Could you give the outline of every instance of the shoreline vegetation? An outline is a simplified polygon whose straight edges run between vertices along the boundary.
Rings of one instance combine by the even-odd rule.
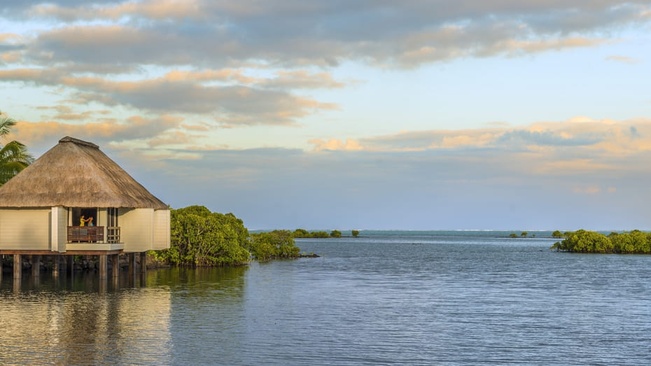
[[[158,251],[150,251],[149,256],[157,266],[190,266],[194,267],[215,266],[240,266],[249,264],[253,260],[264,261],[279,259],[297,258],[301,256],[300,250],[295,243],[290,231],[282,230],[260,233],[249,233],[242,220],[230,213],[226,214],[212,212],[206,207],[196,205],[178,209],[171,209],[170,216],[170,248]]]
[[[636,230],[621,233],[613,232],[607,235],[599,232],[583,230],[582,229],[574,232],[566,232],[562,234],[563,240],[553,244],[550,249],[558,251],[577,253],[623,254],[651,254],[651,233]]]
[[[170,218],[171,243],[169,249],[148,252],[149,261],[152,266],[190,266],[194,267],[213,266],[240,266],[249,264],[253,260],[264,262],[276,259],[291,259],[304,257],[313,258],[319,255],[312,253],[302,253],[295,243],[295,238],[342,238],[342,233],[336,229],[329,233],[325,231],[308,231],[304,229],[288,230],[275,230],[267,232],[250,233],[241,219],[230,213],[226,214],[212,212],[204,206],[195,205],[177,209],[171,209]],[[352,230],[351,235],[356,238],[359,234],[359,230]]]
[[[304,229],[288,230],[278,230],[250,233],[241,220],[231,213],[225,214],[214,212],[203,206],[196,205],[171,210],[170,226],[171,232],[171,244],[169,249],[149,252],[150,263],[154,266],[239,266],[246,265],[253,261],[263,262],[278,259],[292,259],[304,257],[319,257],[313,253],[301,253],[300,248],[296,246],[295,239],[342,238],[342,232],[338,230],[326,231],[309,231]],[[637,230],[621,233],[613,232],[607,235],[599,232],[583,230],[571,232],[561,232],[557,230],[550,235],[563,240],[553,244],[550,249],[558,251],[581,253],[651,254],[651,234]],[[508,236],[512,238],[536,238],[535,234],[524,231],[519,234],[513,233]],[[352,229],[351,236],[357,238],[361,232]]]

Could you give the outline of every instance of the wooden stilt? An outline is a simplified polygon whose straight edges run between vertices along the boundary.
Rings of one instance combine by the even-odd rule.
[[[20,277],[16,278],[17,277],[14,277],[13,282],[13,292],[16,294],[20,294],[21,290],[21,285],[22,281]]]
[[[107,279],[108,265],[107,254],[102,254],[104,255],[99,255],[99,266],[100,280],[105,280]]]
[[[116,275],[112,276],[112,281],[113,289],[117,290],[119,287],[119,276],[114,276]]]
[[[147,272],[147,254],[146,252],[142,252],[141,254],[140,252],[140,272],[143,274]]]
[[[37,277],[41,276],[40,275],[41,257],[40,255],[33,255],[32,258],[32,276]]]
[[[128,266],[128,271],[129,285],[131,286],[135,286],[136,284],[137,274],[136,265],[136,253],[128,253],[127,256],[129,265]]]
[[[60,257],[59,255],[55,255],[54,257],[53,255],[53,264],[52,273],[53,277],[58,278],[60,267],[59,269],[60,263]]]
[[[105,278],[100,278],[99,281],[99,293],[102,294],[106,293],[107,289],[107,279]]]
[[[4,255],[0,255],[0,281],[2,280],[3,270],[4,257],[5,257]]]
[[[22,256],[19,254],[14,254],[13,257],[14,260],[13,275],[14,280],[19,280],[21,279],[22,267]]]
[[[119,263],[119,254],[113,254],[115,255],[111,255],[112,265],[112,274],[114,278],[120,277],[119,276],[119,272],[120,268]]]
[[[128,253],[127,256],[129,265],[128,268],[129,272],[129,276],[130,278],[133,277],[136,272],[136,260],[135,253]]]

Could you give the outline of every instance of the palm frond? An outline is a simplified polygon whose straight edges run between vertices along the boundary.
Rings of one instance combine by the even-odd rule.
[[[2,185],[14,176],[31,164],[34,160],[32,156],[27,152],[27,148],[21,143],[16,141],[12,141],[0,149],[0,185]]]
[[[16,122],[14,119],[10,118],[2,113],[1,111],[0,114],[0,136],[5,136],[9,134],[12,127],[15,126]]]

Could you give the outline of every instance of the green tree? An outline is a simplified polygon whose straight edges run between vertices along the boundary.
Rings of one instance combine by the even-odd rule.
[[[593,231],[579,230],[572,233],[568,233],[563,241],[555,244],[551,247],[554,249],[572,252],[587,253],[613,253],[615,248],[613,243],[610,238],[603,234]]]
[[[339,230],[333,230],[332,232],[331,230],[330,237],[335,238],[341,238],[342,234]]]
[[[2,185],[33,162],[33,157],[29,154],[25,145],[17,141],[11,141],[2,146],[0,144],[0,186]],[[0,137],[5,138],[10,134],[12,126],[15,126],[16,122],[0,111]]]
[[[351,233],[353,237],[358,237],[360,233],[360,231],[358,230],[352,230]]]
[[[295,258],[299,256],[300,250],[295,244],[293,233],[287,230],[273,230],[275,231],[252,234],[248,243],[248,248],[256,260],[264,261],[279,258]]]
[[[325,231],[314,231],[310,233],[310,237],[313,238],[328,238],[331,236]]]
[[[562,238],[563,236],[563,235],[559,230],[555,230],[552,234],[552,237],[555,238]]]
[[[618,253],[627,254],[635,252],[635,247],[631,233],[618,233],[614,232],[608,235],[608,236],[613,244],[613,248],[614,252]]]
[[[528,236],[528,232],[527,231],[524,231],[521,233],[521,237],[526,237]]]
[[[310,234],[307,230],[299,228],[300,229],[296,229],[293,233],[293,237],[296,238],[309,238],[310,236]]]
[[[241,220],[231,214],[214,213],[202,206],[190,206],[186,208],[171,210],[171,247],[156,254],[156,259],[175,265],[202,266],[225,266],[242,265],[249,262],[250,255],[247,249],[248,231]]]

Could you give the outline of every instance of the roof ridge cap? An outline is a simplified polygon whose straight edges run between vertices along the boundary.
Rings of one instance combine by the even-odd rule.
[[[59,140],[59,143],[63,143],[68,142],[75,143],[75,144],[89,147],[94,148],[99,150],[99,146],[93,143],[85,141],[75,138],[68,136],[66,136]]]

